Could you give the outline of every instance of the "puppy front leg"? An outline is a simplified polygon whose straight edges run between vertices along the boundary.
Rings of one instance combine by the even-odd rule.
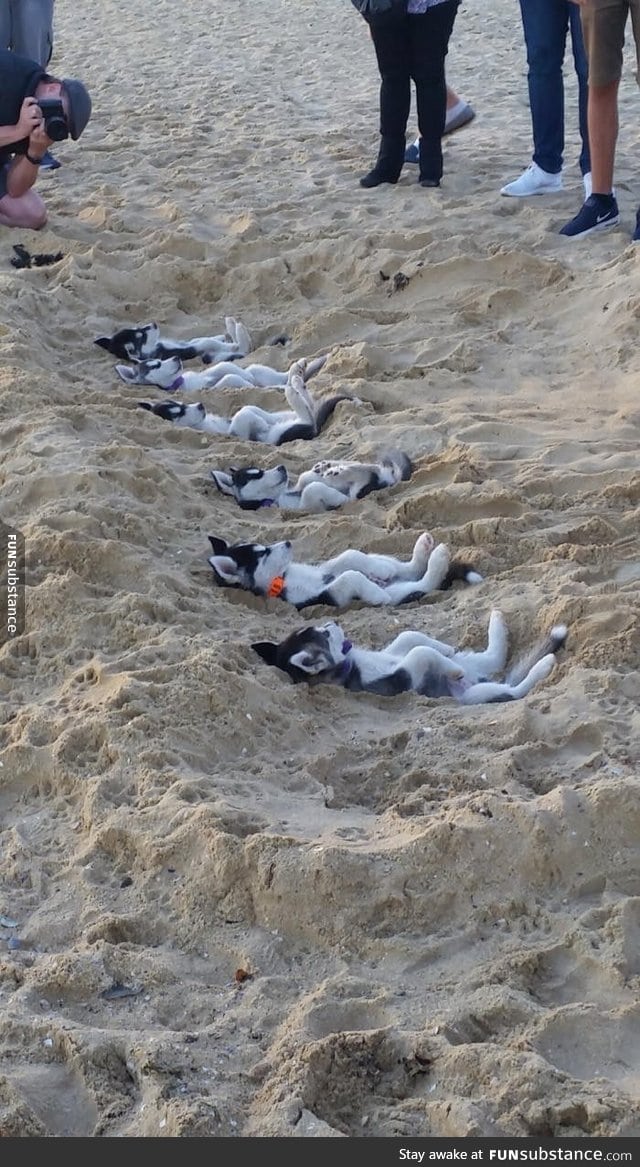
[[[344,572],[331,582],[327,589],[331,594],[337,606],[345,607],[354,601],[361,601],[372,606],[382,606],[390,603],[388,590],[369,579],[361,573],[355,570],[350,570]]]
[[[244,406],[232,418],[230,422],[229,433],[241,439],[247,440],[264,441],[270,426],[271,418],[262,411],[252,406]]]
[[[232,373],[226,373],[216,382],[215,387],[220,389],[229,388],[255,388],[254,381],[243,375],[241,371],[236,371]]]
[[[464,670],[454,662],[433,648],[420,645],[410,650],[401,662],[401,667],[407,671],[411,678],[411,687],[416,690],[428,692],[429,688],[433,687],[437,690],[438,686],[432,684],[442,677],[452,683],[464,681]],[[432,686],[428,685],[431,679]]]
[[[389,644],[385,646],[384,651],[393,655],[404,656],[413,648],[422,646],[433,650],[448,658],[452,657],[457,652],[454,647],[429,637],[421,633],[412,631],[407,631],[400,634]]]

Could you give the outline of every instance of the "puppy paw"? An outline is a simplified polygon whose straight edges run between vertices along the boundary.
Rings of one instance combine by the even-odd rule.
[[[414,547],[413,558],[420,560],[424,560],[425,565],[434,550],[435,545],[435,541],[432,535],[428,532],[424,532],[418,539]]]
[[[427,577],[437,586],[446,576],[449,567],[450,559],[450,555],[448,547],[444,544],[439,544],[434,548],[429,557],[427,572]]]

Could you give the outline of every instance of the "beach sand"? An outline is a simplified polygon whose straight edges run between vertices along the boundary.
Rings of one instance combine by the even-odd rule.
[[[28,1136],[640,1136],[640,902],[638,500],[640,258],[630,239],[640,198],[638,96],[629,59],[622,88],[617,182],[621,227],[573,244],[556,231],[580,206],[575,78],[568,64],[565,191],[529,202],[500,198],[499,189],[529,163],[531,146],[522,28],[512,0],[464,4],[450,45],[449,80],[478,111],[473,124],[447,141],[442,189],[422,191],[410,166],[397,186],[363,192],[357,183],[376,153],[378,76],[367,32],[348,0],[193,0],[103,4],[78,26],[72,0],[57,0],[54,71],[87,80],[96,113],[81,142],[59,145],[62,170],[39,179],[51,218],[42,234],[1,229],[0,518],[26,535],[28,578],[26,632],[0,649],[0,1134]],[[291,685],[250,651],[252,639],[280,639],[325,608],[299,614],[281,602],[215,589],[207,562],[209,532],[234,540],[293,538],[299,557],[325,558],[351,546],[404,555],[424,528],[476,565],[486,581],[395,610],[353,608],[339,616],[349,638],[374,646],[409,627],[468,646],[480,645],[492,606],[507,614],[516,652],[556,621],[569,625],[569,643],[553,676],[523,702],[471,709],[410,695],[389,699]],[[365,404],[341,404],[319,440],[276,449],[179,430],[135,408],[143,393],[120,383],[94,337],[152,319],[179,339],[221,331],[227,313],[242,319],[257,343],[252,359],[287,367],[296,357],[330,353],[317,392],[349,391]],[[237,463],[304,469],[321,456],[366,458],[390,446],[405,449],[417,464],[413,480],[324,516],[245,512],[215,491],[208,470]],[[51,268],[15,271],[8,262],[14,242],[65,256]],[[223,391],[206,399],[220,413],[252,400],[277,406],[278,393]],[[279,332],[291,338],[285,349],[266,343]]]

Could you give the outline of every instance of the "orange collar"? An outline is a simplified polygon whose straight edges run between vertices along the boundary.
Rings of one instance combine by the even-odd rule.
[[[274,578],[271,582],[266,592],[267,597],[280,597],[285,587],[285,581],[284,577],[280,576]]]

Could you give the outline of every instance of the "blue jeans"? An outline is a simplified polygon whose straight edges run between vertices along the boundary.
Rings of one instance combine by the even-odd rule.
[[[575,70],[578,79],[579,126],[582,143],[580,158],[580,168],[583,175],[591,170],[587,123],[588,64],[582,36],[579,5],[567,0],[519,0],[527,54],[529,95],[534,146],[533,161],[548,173],[556,174],[562,170],[564,145],[564,102],[563,67],[568,29],[570,29]]]

